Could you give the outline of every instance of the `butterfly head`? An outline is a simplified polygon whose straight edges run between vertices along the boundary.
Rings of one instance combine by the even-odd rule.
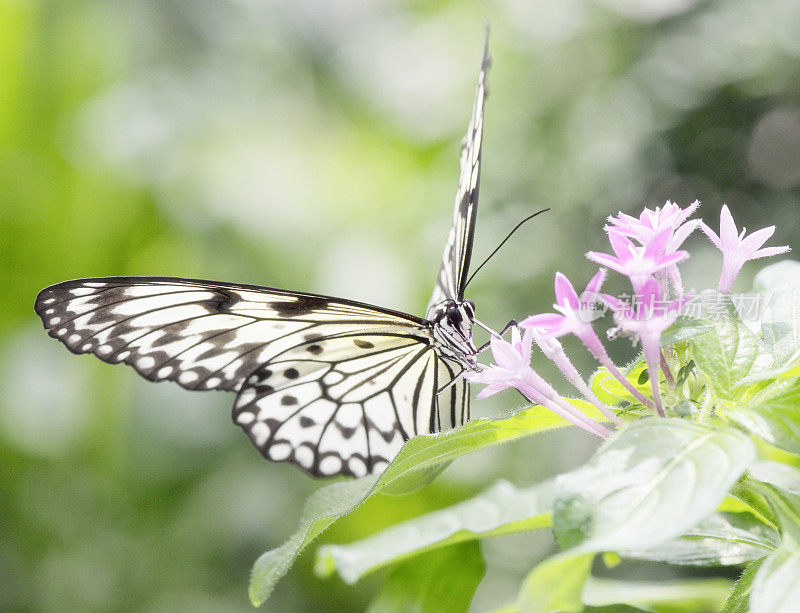
[[[438,305],[432,311],[430,319],[437,334],[451,350],[461,358],[471,363],[476,361],[477,350],[473,343],[472,336],[472,327],[474,322],[475,306],[473,301],[467,299],[462,301],[448,300]]]

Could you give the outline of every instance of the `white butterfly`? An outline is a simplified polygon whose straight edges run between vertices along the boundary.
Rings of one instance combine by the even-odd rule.
[[[106,362],[129,364],[150,381],[171,380],[190,390],[225,390],[237,393],[232,416],[266,459],[292,462],[315,476],[360,475],[382,471],[410,436],[453,428],[469,419],[469,398],[462,372],[475,366],[477,351],[471,339],[475,305],[463,296],[471,255],[478,199],[484,103],[489,59],[485,48],[471,121],[462,145],[460,177],[453,220],[437,281],[425,318],[349,300],[258,286],[164,277],[115,277],[80,279],[52,285],[38,293],[34,308],[51,334],[75,353],[92,353]]]

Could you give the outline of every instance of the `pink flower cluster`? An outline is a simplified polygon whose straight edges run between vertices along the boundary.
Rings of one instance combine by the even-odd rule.
[[[698,226],[723,253],[723,267],[718,286],[719,292],[729,292],[735,278],[747,260],[788,252],[789,246],[760,248],[774,232],[774,226],[760,230],[745,238],[744,228],[739,235],[727,206],[722,207],[719,237],[702,221],[688,219],[699,207],[697,200],[684,209],[669,201],[663,207],[645,208],[638,218],[622,213],[608,219],[609,225],[605,226],[613,254],[589,252],[586,257],[602,266],[579,296],[570,281],[560,272],[556,272],[554,312],[530,316],[520,323],[524,333],[514,326],[510,343],[494,333],[490,343],[495,364],[464,374],[471,382],[487,384],[477,397],[486,397],[508,388],[515,388],[531,401],[543,405],[580,427],[601,437],[609,436],[609,431],[558,394],[531,366],[532,342],[536,344],[574,386],[612,422],[619,425],[619,418],[596,397],[564,352],[558,338],[570,334],[577,336],[588,350],[630,393],[636,400],[661,416],[665,415],[660,389],[661,373],[667,385],[674,386],[674,380],[661,349],[662,333],[673,324],[689,297],[685,294],[678,265],[689,257],[688,252],[679,248]],[[593,327],[598,305],[611,309],[616,326],[610,333],[622,333],[640,343],[651,385],[651,399],[641,393],[613,363]],[[628,277],[636,302],[630,303],[599,292],[606,276],[606,267]]]

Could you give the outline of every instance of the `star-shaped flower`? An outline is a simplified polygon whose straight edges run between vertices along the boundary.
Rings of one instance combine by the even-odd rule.
[[[665,254],[675,253],[686,239],[700,224],[700,220],[687,220],[701,204],[697,200],[684,209],[675,203],[667,201],[664,206],[653,209],[645,208],[638,218],[620,212],[617,217],[608,217],[610,226],[604,226],[607,232],[614,230],[637,241],[643,246],[647,245],[660,233],[665,230],[670,231],[665,247]],[[677,262],[666,267],[665,272],[678,295],[683,292],[682,282]]]
[[[723,254],[723,266],[718,285],[718,291],[728,293],[731,289],[734,281],[743,266],[748,260],[777,255],[791,251],[788,246],[760,248],[772,236],[775,230],[775,226],[770,226],[757,231],[745,238],[745,228],[739,233],[727,205],[723,205],[720,216],[720,232],[719,236],[704,223],[701,224],[701,229]]]
[[[490,344],[495,364],[476,371],[466,371],[463,376],[472,383],[483,383],[487,386],[477,394],[477,398],[484,398],[509,388],[516,389],[531,401],[542,405],[565,419],[587,431],[605,438],[611,434],[607,429],[583,413],[565,399],[530,367],[533,331],[528,329],[521,338],[519,328],[512,329],[512,341],[508,342],[494,334],[490,340]]]
[[[531,373],[532,333],[528,330],[522,338],[519,329],[515,327],[512,330],[512,339],[510,343],[498,336],[492,335],[490,345],[495,364],[482,370],[465,372],[464,377],[474,383],[483,383],[487,386],[477,394],[477,398],[485,398],[511,387],[518,388],[516,384],[529,378]]]
[[[612,228],[607,232],[615,255],[595,252],[587,252],[586,257],[602,266],[606,266],[624,275],[629,277],[635,293],[639,293],[644,284],[655,274],[688,258],[688,252],[679,250],[672,252],[667,252],[666,248],[673,231],[669,228],[665,229],[656,234],[645,244],[640,246],[636,245],[621,232]]]
[[[520,325],[525,328],[537,328],[551,336],[558,337],[573,333],[586,343],[586,339],[595,336],[590,322],[596,318],[596,300],[606,275],[606,270],[601,268],[588,283],[580,298],[569,280],[562,273],[557,272],[555,276],[555,293],[556,301],[552,306],[558,313],[545,313],[531,316],[522,321]]]
[[[668,253],[676,251],[696,227],[700,224],[700,220],[687,220],[701,204],[696,200],[683,210],[675,203],[667,201],[664,206],[653,209],[645,208],[638,218],[619,212],[617,217],[609,217],[608,220],[611,225],[605,227],[606,231],[615,230],[630,238],[634,238],[642,245],[646,245],[658,234],[668,228],[671,232],[665,248]]]
[[[614,365],[590,323],[595,317],[596,311],[594,305],[602,299],[600,292],[607,271],[601,267],[588,283],[580,298],[570,282],[561,272],[556,272],[555,285],[556,302],[553,306],[558,313],[545,313],[531,316],[523,320],[520,325],[525,328],[536,328],[541,334],[551,336],[556,338],[567,334],[573,334],[578,337],[595,358],[609,370],[631,394],[646,406],[653,407],[652,403],[637,390]]]

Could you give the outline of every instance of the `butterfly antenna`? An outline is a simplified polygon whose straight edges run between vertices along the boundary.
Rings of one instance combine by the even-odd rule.
[[[523,219],[513,228],[503,240],[478,267],[470,276],[464,286],[465,290],[471,281],[481,269],[503,246],[513,235],[518,229],[528,221],[542,213],[549,211],[551,209],[547,208],[539,211]]]

